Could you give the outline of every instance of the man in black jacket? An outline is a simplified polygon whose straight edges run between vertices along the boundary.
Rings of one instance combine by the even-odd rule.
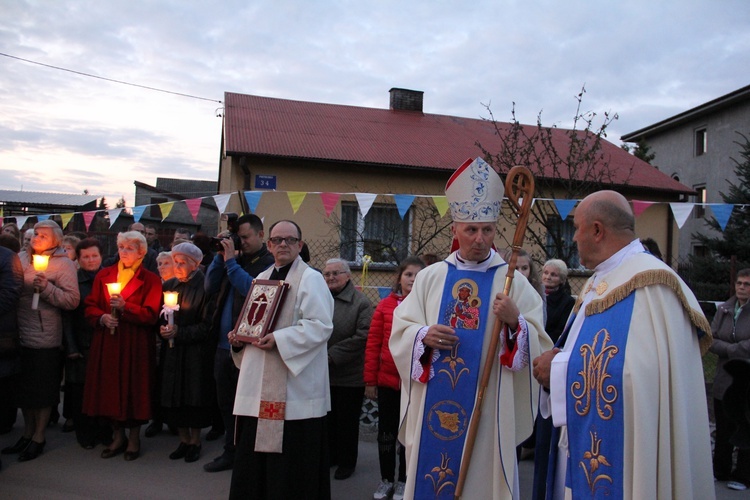
[[[263,242],[264,234],[262,221],[256,215],[251,214],[240,217],[237,221],[237,235],[242,246],[237,252],[233,239],[226,234],[220,235],[223,250],[218,252],[206,273],[206,290],[208,294],[218,293],[217,305],[211,330],[216,336],[218,342],[215,360],[214,371],[219,406],[226,429],[224,453],[203,467],[208,472],[215,472],[232,469],[234,460],[234,420],[233,413],[234,399],[237,385],[238,371],[232,359],[227,333],[233,329],[244,303],[254,277],[274,263],[274,258],[269,252]]]

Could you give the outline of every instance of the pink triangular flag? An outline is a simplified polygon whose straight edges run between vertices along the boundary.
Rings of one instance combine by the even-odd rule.
[[[641,215],[641,213],[654,204],[654,202],[644,201],[632,200],[634,216],[637,217]]]
[[[338,193],[323,192],[325,193],[320,193],[321,199],[323,203],[327,218],[329,217],[339,200],[341,195]]]
[[[90,231],[89,230],[90,225],[94,218],[97,212],[98,211],[86,211],[88,212],[83,212],[84,224],[85,222],[86,231]]]
[[[184,201],[188,208],[195,222],[197,222],[197,216],[202,202],[202,198],[196,198],[194,199],[188,199]]]

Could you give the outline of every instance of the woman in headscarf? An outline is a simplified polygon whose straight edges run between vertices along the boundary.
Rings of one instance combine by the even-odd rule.
[[[155,332],[161,301],[161,283],[158,276],[141,265],[147,250],[146,238],[136,230],[118,234],[117,240],[119,259],[118,263],[104,269],[96,276],[91,293],[85,301],[85,315],[90,324],[95,327],[87,370],[83,409],[87,415],[105,418],[111,422],[113,429],[113,442],[101,452],[102,458],[110,458],[123,452],[126,462],[137,459],[140,452],[140,426],[151,418],[151,391],[153,386],[155,351]],[[106,286],[110,283],[120,283],[122,292],[110,295]],[[125,436],[125,427],[130,429],[127,440]]]
[[[190,241],[174,245],[171,252],[175,277],[163,284],[163,292],[177,292],[179,309],[174,312],[173,325],[169,325],[166,319],[161,321],[160,334],[162,338],[161,375],[161,410],[166,423],[177,428],[180,440],[178,448],[168,456],[171,460],[183,459],[187,462],[193,462],[199,459],[201,448],[201,429],[211,425],[211,415],[214,398],[213,362],[216,345],[210,330],[213,308],[213,304],[205,293],[203,272],[199,268],[204,253]]]

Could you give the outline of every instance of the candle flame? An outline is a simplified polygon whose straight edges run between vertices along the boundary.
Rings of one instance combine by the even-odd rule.
[[[173,307],[177,305],[179,292],[165,292],[163,293],[164,297],[164,305],[166,306]]]
[[[43,272],[47,269],[49,261],[49,255],[33,255],[33,266],[36,272]]]
[[[118,282],[114,282],[116,283],[107,283],[106,285],[110,296],[120,294],[122,287],[122,285]]]

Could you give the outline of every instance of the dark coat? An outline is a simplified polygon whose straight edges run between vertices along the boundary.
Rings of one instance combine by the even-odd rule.
[[[718,359],[713,386],[713,398],[722,400],[725,392],[732,382],[732,377],[724,367],[730,359],[750,359],[750,305],[746,304],[742,309],[735,324],[734,317],[735,306],[738,300],[734,295],[726,302],[719,305],[711,325],[713,340],[710,351],[718,355]]]
[[[91,293],[85,301],[85,318],[94,329],[85,385],[83,411],[86,415],[107,417],[118,422],[142,422],[151,419],[151,393],[153,389],[155,370],[155,339],[162,294],[161,280],[158,276],[141,265],[134,276],[122,291],[122,296],[126,302],[124,311],[119,320],[119,325],[114,334],[100,323],[101,315],[111,312],[106,284],[116,282],[118,271],[117,265],[102,269],[95,278]]]
[[[169,341],[161,341],[161,406],[168,408],[176,408],[210,406],[214,396],[213,363],[216,344],[210,333],[210,328],[214,305],[212,300],[208,300],[204,287],[204,274],[197,269],[185,283],[174,277],[163,284],[163,291],[174,291],[179,293],[178,300],[179,310],[174,313],[174,323],[178,328],[173,347],[169,347]],[[166,319],[161,318],[160,325],[167,324]]]
[[[79,353],[83,356],[75,359],[66,358],[65,367],[65,378],[66,382],[82,384],[85,382],[86,367],[94,329],[85,319],[85,300],[91,292],[97,271],[92,273],[79,268],[77,274],[80,297],[79,305],[75,310],[68,312],[63,324],[65,351],[67,355]]]
[[[24,281],[23,269],[18,254],[4,247],[0,247],[0,378],[16,373],[20,370],[19,357],[19,336],[17,318],[17,308]]]
[[[546,296],[547,318],[545,326],[546,332],[553,342],[557,342],[564,329],[565,325],[575,303],[575,299],[571,295],[568,287],[563,285],[553,292]]]
[[[372,304],[364,294],[356,289],[350,279],[342,290],[334,298],[333,331],[328,341],[330,386],[363,387],[364,354],[367,340],[367,336],[373,312]]]

